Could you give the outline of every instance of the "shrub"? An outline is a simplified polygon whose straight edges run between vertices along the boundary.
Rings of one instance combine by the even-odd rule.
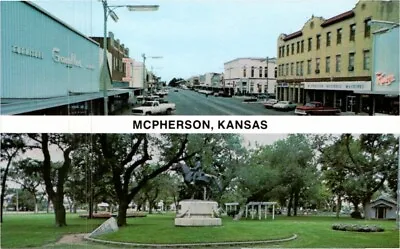
[[[333,230],[347,231],[364,232],[383,232],[384,230],[384,229],[376,225],[369,225],[351,224],[333,224],[332,227]]]
[[[350,214],[351,218],[358,219],[362,219],[363,218],[360,212],[358,211],[354,211]]]
[[[235,217],[235,214],[236,216],[239,212],[239,210],[234,211],[236,210],[231,210],[227,212],[227,215],[231,217]]]

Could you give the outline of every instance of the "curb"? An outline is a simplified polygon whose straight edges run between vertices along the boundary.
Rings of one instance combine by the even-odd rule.
[[[270,243],[285,242],[293,240],[297,238],[297,234],[293,234],[291,237],[282,239],[267,240],[255,241],[249,241],[227,242],[215,242],[193,243],[171,244],[154,244],[123,242],[117,242],[91,238],[89,236],[85,236],[84,239],[92,242],[104,244],[118,245],[136,247],[162,248],[169,248],[184,247],[186,248],[204,246],[202,247],[217,246],[231,246],[244,245],[265,244]]]

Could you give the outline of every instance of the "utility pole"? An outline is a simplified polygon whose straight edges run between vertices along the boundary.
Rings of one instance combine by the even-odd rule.
[[[267,75],[266,83],[267,93],[268,95],[268,91],[269,79],[268,81],[269,75],[269,59],[268,55],[266,59],[267,67],[267,72],[266,77]],[[264,91],[265,93],[265,88]]]

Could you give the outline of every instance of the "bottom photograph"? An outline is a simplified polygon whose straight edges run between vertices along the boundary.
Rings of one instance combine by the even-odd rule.
[[[56,134],[1,134],[1,248],[133,248],[272,248],[334,248],[399,248],[399,176],[399,135],[392,134]]]

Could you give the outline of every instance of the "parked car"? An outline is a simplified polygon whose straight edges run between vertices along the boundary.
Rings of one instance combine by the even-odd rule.
[[[295,110],[295,114],[300,115],[336,115],[341,113],[340,109],[331,107],[324,106],[321,102],[319,102],[313,101],[315,102],[306,103],[306,105],[297,107]]]
[[[294,103],[290,101],[279,101],[279,102],[273,105],[273,108],[277,110],[286,110],[284,111],[295,110],[297,105],[297,104]]]
[[[146,115],[165,114],[170,115],[174,111],[176,110],[176,105],[173,103],[169,103],[164,101],[163,100],[161,104],[159,101],[146,101],[142,106],[138,107],[132,109],[132,114],[135,115]]]
[[[274,105],[278,103],[278,100],[274,99],[269,99],[264,103],[264,107],[267,108],[273,108],[273,104]]]
[[[179,92],[179,90],[178,89],[174,89],[174,92]]]

